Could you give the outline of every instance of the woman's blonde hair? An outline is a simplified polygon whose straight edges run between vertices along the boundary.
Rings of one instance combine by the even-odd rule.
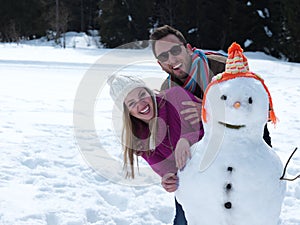
[[[151,146],[150,142],[153,141],[155,147],[156,126],[157,106],[154,92],[149,89],[150,88],[145,87],[146,91],[151,95],[151,98],[154,104],[154,113],[155,111],[154,118],[155,120],[152,127],[149,128],[149,134],[147,138],[147,141],[142,143],[147,143],[147,145],[142,145],[145,149],[140,149],[142,141],[137,132],[136,129],[140,124],[146,124],[143,121],[131,115],[130,115],[129,111],[124,102],[123,101],[124,106],[123,117],[122,142],[122,144],[124,151],[124,163],[123,168],[126,174],[125,177],[134,179],[135,175],[134,170],[134,164],[136,157],[137,167],[138,169],[138,162],[137,157],[140,153],[139,150],[145,152],[148,156],[151,151]]]

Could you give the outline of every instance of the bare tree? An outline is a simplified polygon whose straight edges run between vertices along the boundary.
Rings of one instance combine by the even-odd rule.
[[[55,28],[56,33],[55,38],[55,42],[58,43],[58,39],[60,35],[59,28],[59,0],[56,0],[56,4],[55,17],[56,17],[55,26],[56,30]]]
[[[49,23],[50,27],[51,30],[54,31],[54,36],[55,42],[65,48],[66,46],[66,39],[65,34],[67,30],[69,21],[70,19],[70,14],[68,8],[64,6],[64,4],[58,0],[56,0],[56,5],[50,9],[46,19]],[[61,35],[63,35],[63,42],[61,42],[60,37],[61,39]]]

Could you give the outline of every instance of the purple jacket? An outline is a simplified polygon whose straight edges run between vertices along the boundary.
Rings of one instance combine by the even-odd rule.
[[[181,115],[180,112],[190,106],[181,105],[183,101],[191,101],[191,100],[200,104],[198,100],[189,92],[180,87],[172,87],[172,88],[161,92],[160,94],[156,95],[158,114],[158,126],[156,138],[156,147],[154,151],[151,151],[150,155],[140,151],[142,157],[145,159],[155,172],[161,176],[169,172],[177,173],[177,170],[174,155],[174,151],[177,143],[180,138],[185,138],[189,141],[191,145],[198,141],[202,138],[204,133],[202,123],[197,123],[192,125],[183,118],[188,115]],[[150,130],[140,127],[138,133],[144,137],[148,136]]]

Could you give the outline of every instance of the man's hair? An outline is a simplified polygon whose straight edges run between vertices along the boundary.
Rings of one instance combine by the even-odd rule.
[[[152,44],[152,50],[156,58],[155,48],[155,44],[157,40],[159,40],[168,35],[171,34],[175,35],[184,45],[185,47],[187,43],[185,38],[181,32],[174,28],[168,25],[164,25],[164,26],[156,28],[152,34],[150,36],[150,40]]]

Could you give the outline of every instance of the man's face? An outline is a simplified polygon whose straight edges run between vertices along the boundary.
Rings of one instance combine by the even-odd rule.
[[[164,71],[176,77],[184,82],[186,79],[190,70],[191,64],[191,57],[192,51],[186,48],[180,40],[173,34],[170,34],[155,42],[155,50],[158,62]]]

